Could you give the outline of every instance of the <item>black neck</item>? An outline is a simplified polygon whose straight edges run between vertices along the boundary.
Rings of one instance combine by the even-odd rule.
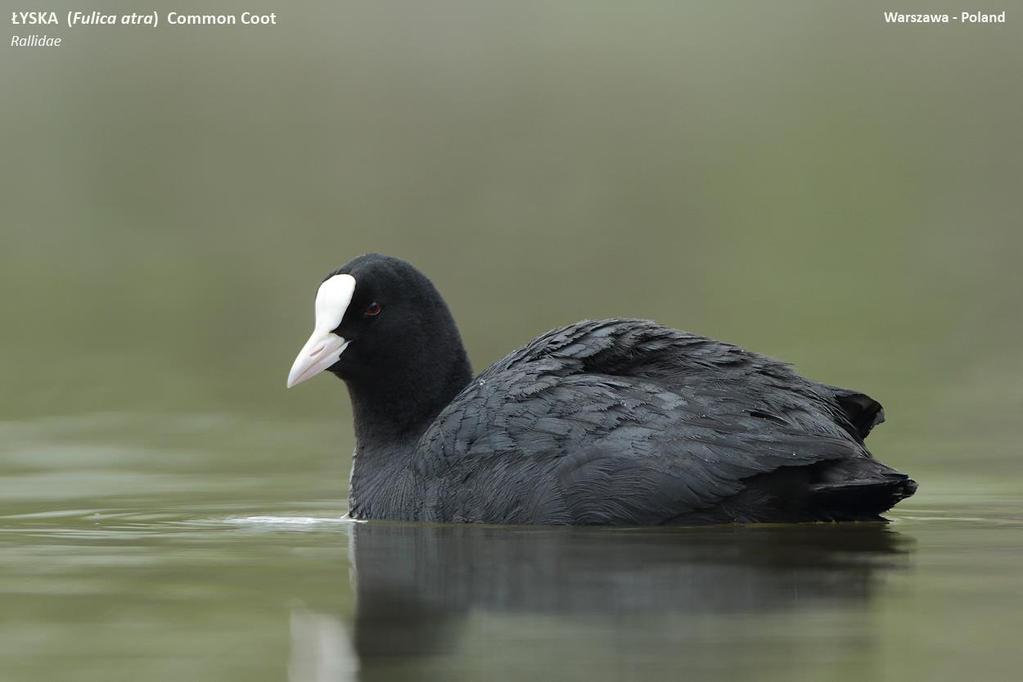
[[[407,501],[420,498],[410,465],[419,439],[438,415],[472,379],[471,367],[458,334],[454,330],[454,338],[442,343],[418,345],[402,358],[396,358],[382,370],[379,366],[372,376],[346,378],[353,408],[354,423],[357,442],[349,489],[350,512],[354,518],[385,518],[415,520],[413,508]]]
[[[397,443],[418,439],[435,418],[472,379],[471,367],[459,338],[456,345],[446,346],[439,344],[431,348],[420,346],[408,355],[393,362],[384,369],[378,367],[372,376],[345,379],[352,403],[355,431],[360,447],[390,447]]]

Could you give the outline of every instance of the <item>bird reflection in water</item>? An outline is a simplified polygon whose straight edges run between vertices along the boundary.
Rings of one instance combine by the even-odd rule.
[[[524,627],[528,640],[561,641],[550,653],[571,667],[573,658],[598,650],[619,666],[639,649],[638,665],[654,666],[645,673],[654,674],[659,666],[688,663],[692,655],[717,657],[726,650],[731,626],[751,617],[807,611],[862,610],[890,571],[907,568],[911,541],[882,524],[749,526],[656,529],[565,528],[408,525],[377,522],[352,526],[351,560],[358,602],[350,641],[337,644],[356,656],[359,679],[439,679],[485,673],[492,679],[502,676],[484,662],[503,655],[524,662],[510,679],[534,669],[556,675],[549,664],[530,659],[545,653],[522,649]],[[708,653],[706,643],[709,619],[718,651]],[[622,668],[604,670],[608,680],[621,678]],[[458,662],[476,659],[475,667],[461,668]],[[853,647],[869,646],[870,641],[853,641]],[[487,635],[474,636],[483,622]],[[870,639],[869,628],[855,637]],[[716,658],[703,666],[723,663]]]

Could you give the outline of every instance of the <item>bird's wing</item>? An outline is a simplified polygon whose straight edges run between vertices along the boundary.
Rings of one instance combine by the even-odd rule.
[[[550,332],[486,370],[446,408],[420,441],[416,462],[425,487],[427,517],[440,520],[565,523],[657,523],[708,507],[743,490],[746,479],[786,467],[801,467],[831,460],[870,458],[862,446],[834,416],[841,411],[830,392],[796,375],[788,366],[719,342],[640,321],[614,320],[582,323]]]

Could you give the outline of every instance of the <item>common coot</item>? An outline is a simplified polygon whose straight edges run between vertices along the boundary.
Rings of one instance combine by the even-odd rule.
[[[327,370],[346,382],[353,407],[356,445],[350,484],[350,515],[355,518],[510,524],[604,524],[625,525],[872,520],[917,489],[913,479],[873,459],[863,440],[883,418],[881,405],[862,393],[814,382],[798,375],[788,365],[726,343],[641,320],[617,319],[578,322],[543,334],[474,377],[451,312],[430,280],[406,261],[373,253],[356,258],[326,277],[315,296],[315,329],[290,369],[288,388]]]

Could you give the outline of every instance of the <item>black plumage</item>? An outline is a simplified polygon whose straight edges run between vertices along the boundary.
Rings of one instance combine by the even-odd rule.
[[[353,402],[357,442],[350,491],[350,510],[353,517],[453,522],[640,525],[772,521],[872,520],[917,489],[912,479],[873,459],[863,440],[884,417],[880,404],[863,394],[810,381],[798,375],[787,365],[729,344],[641,320],[585,321],[548,332],[473,377],[458,332],[445,304],[429,280],[405,261],[378,255],[361,256],[332,274],[352,274],[356,283],[354,296],[334,334],[352,341],[330,370],[346,381]],[[373,304],[383,313],[370,317],[362,311]]]

